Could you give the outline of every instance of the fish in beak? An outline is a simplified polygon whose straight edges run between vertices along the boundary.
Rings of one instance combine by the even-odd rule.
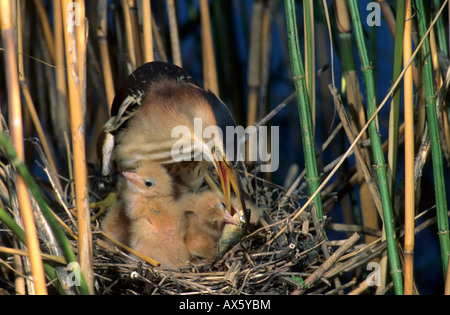
[[[214,265],[232,248],[241,241],[245,234],[247,229],[247,220],[245,215],[245,211],[239,210],[232,206],[233,220],[238,223],[234,225],[230,224],[226,224],[223,229],[222,235],[219,241],[218,249],[212,263]]]

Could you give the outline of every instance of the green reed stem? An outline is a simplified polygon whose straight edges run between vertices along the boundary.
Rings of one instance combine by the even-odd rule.
[[[25,232],[6,212],[1,206],[0,209],[0,221],[4,223],[6,227],[8,227],[19,240],[24,244],[26,244]],[[57,274],[54,267],[45,262],[44,261],[43,265],[45,273],[52,279],[57,279]],[[59,281],[53,283],[58,290],[60,294],[64,295],[65,293],[60,284]]]
[[[439,48],[447,58],[448,56],[448,50],[447,41],[446,28],[444,24],[444,19],[442,15],[438,17],[436,24],[436,29],[437,39],[438,37]],[[434,0],[435,11],[438,11],[441,5],[441,0]]]
[[[432,160],[434,179],[434,186],[436,202],[437,216],[441,254],[443,267],[444,277],[447,275],[448,261],[450,253],[449,224],[447,214],[447,203],[445,187],[442,153],[436,109],[436,93],[433,81],[434,80],[429,40],[424,40],[423,48],[424,56],[423,73],[427,118],[430,136],[430,140],[432,156]],[[424,4],[422,0],[416,0],[416,12],[418,19],[420,36],[422,39],[427,31],[427,25],[425,13]]]
[[[306,178],[308,186],[308,195],[310,196],[319,188],[319,180],[315,155],[315,147],[312,124],[311,109],[307,92],[305,74],[300,52],[298,34],[296,16],[295,4],[294,0],[285,0],[285,7],[287,19],[287,26],[289,49],[292,69],[298,104],[302,139],[306,166]],[[314,200],[318,218],[322,219],[323,215],[322,204],[320,194],[317,194]]]
[[[71,247],[64,233],[57,222],[47,204],[37,184],[28,170],[25,164],[19,159],[11,142],[3,133],[0,133],[0,144],[5,150],[11,163],[16,169],[19,174],[23,179],[36,200],[38,204],[58,243],[65,257],[68,262],[77,262]],[[89,291],[82,274],[79,289],[81,294],[89,294]]]
[[[307,86],[307,90],[309,102],[311,108],[312,126],[314,131],[315,121],[315,115],[316,111],[315,100],[315,50],[314,41],[315,43],[314,33],[314,6],[311,0],[303,0],[304,12],[304,17],[305,21],[304,25],[305,31],[305,59],[306,73],[305,71]]]
[[[403,284],[401,270],[394,229],[392,209],[390,198],[385,159],[383,153],[381,142],[378,132],[376,119],[369,124],[369,132],[371,143],[374,162],[382,201],[383,215],[383,219],[385,227],[388,253],[388,257],[390,265],[391,274],[394,285],[395,293],[399,295],[403,294]],[[360,60],[366,88],[367,100],[367,116],[370,117],[375,113],[377,104],[375,92],[375,85],[372,66],[369,60],[367,48],[364,38],[364,32],[358,6],[357,0],[349,0],[349,4]]]

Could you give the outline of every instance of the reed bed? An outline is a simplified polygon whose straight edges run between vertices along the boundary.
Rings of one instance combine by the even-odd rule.
[[[391,2],[380,1],[371,12],[361,1],[263,0],[245,1],[55,0],[1,0],[1,28],[0,113],[0,294],[89,294],[116,295],[269,294],[273,295],[300,294],[350,295],[365,294],[420,294],[425,286],[417,274],[434,272],[430,267],[420,271],[417,262],[430,253],[418,245],[424,237],[439,249],[433,266],[439,265],[440,283],[432,284],[434,292],[450,294],[449,264],[450,252],[449,217],[450,114],[447,102],[450,83],[448,49],[449,15],[448,0]],[[265,211],[262,220],[216,265],[201,265],[178,268],[158,268],[155,261],[117,243],[114,252],[103,246],[107,236],[100,230],[102,215],[92,203],[102,200],[114,189],[114,184],[101,177],[96,154],[96,140],[120,84],[136,67],[153,60],[167,61],[183,66],[228,104],[239,125],[280,126],[280,171],[273,174],[260,173],[261,161],[247,160],[239,170],[245,195]],[[377,36],[392,37],[393,46],[388,69],[379,67],[376,46]],[[392,82],[388,91],[379,91],[377,76]],[[191,51],[184,48],[189,39],[195,43]],[[367,24],[377,18],[382,25]],[[219,180],[212,171],[209,180]],[[281,82],[285,89],[274,89]],[[272,139],[264,144],[269,149]]]

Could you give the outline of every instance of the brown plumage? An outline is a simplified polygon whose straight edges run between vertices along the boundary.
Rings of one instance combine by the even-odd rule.
[[[162,62],[153,62],[144,65],[131,74],[117,94],[112,105],[110,120],[106,123],[99,139],[100,155],[103,175],[109,175],[113,160],[119,172],[135,167],[141,161],[154,161],[166,166],[176,183],[176,194],[180,194],[186,191],[194,191],[199,188],[202,183],[209,162],[214,160],[211,151],[212,146],[225,157],[224,143],[222,137],[213,135],[219,133],[225,137],[226,126],[235,126],[234,121],[227,107],[214,94],[199,87],[193,79],[181,68]],[[182,140],[186,140],[183,144],[184,155],[182,160],[177,160],[172,151],[176,143],[181,144]],[[189,131],[191,137],[184,138],[177,131]],[[213,133],[209,135],[203,133],[207,127]],[[203,154],[208,155],[209,161],[204,158]]]
[[[162,62],[150,62],[136,69],[127,79],[117,93],[111,108],[111,117],[106,123],[99,138],[98,145],[103,175],[111,175],[114,164],[120,174],[117,189],[121,205],[117,206],[112,216],[103,224],[107,229],[111,227],[108,221],[112,224],[125,212],[132,226],[138,220],[148,216],[149,211],[156,218],[156,212],[151,212],[148,206],[142,205],[150,199],[154,209],[166,209],[161,212],[169,212],[173,201],[187,194],[196,192],[203,182],[208,165],[212,162],[218,172],[225,196],[230,196],[230,181],[243,206],[238,208],[246,214],[237,173],[232,165],[223,160],[226,156],[225,148],[234,145],[234,139],[226,139],[226,126],[234,127],[235,123],[227,106],[212,93],[203,89],[191,78],[187,72],[177,66]],[[156,163],[165,168],[174,186],[169,194],[161,194],[154,186],[145,194],[140,193],[146,189],[129,186],[134,179],[133,171],[145,163]],[[219,239],[220,226],[206,232]],[[130,226],[130,241],[136,243],[136,237],[133,238],[133,228]],[[120,237],[125,237],[127,233],[115,233]],[[139,226],[145,231],[145,223]],[[228,211],[231,211],[231,205],[227,204]],[[172,187],[164,184],[159,187]]]

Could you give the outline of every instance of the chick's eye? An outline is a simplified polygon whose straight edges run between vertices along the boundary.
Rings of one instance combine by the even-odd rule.
[[[146,179],[144,182],[144,185],[147,187],[151,187],[155,185],[154,181],[150,179]]]

